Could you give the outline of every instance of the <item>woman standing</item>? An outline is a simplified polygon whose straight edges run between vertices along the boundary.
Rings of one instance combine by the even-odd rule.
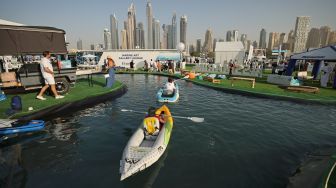
[[[113,59],[112,60],[112,56],[108,55],[110,56],[107,56],[107,66],[109,77],[107,79],[106,86],[107,88],[111,88],[113,85],[115,81],[115,63]]]

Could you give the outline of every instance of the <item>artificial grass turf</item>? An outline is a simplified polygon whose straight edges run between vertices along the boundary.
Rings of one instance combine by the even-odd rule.
[[[196,82],[201,84],[208,85],[214,87],[225,88],[246,91],[252,93],[250,94],[257,93],[264,94],[272,96],[280,96],[308,100],[326,102],[332,102],[336,103],[336,91],[335,89],[327,88],[320,88],[320,92],[316,94],[310,93],[299,93],[287,91],[286,90],[281,88],[277,85],[269,84],[265,82],[261,79],[256,79],[256,81],[255,88],[251,88],[251,82],[249,81],[234,80],[234,85],[235,86],[231,87],[231,81],[229,80],[221,80],[221,84],[216,84],[201,80],[194,79],[193,82]]]
[[[87,79],[80,79],[76,81],[75,87],[71,88],[69,92],[65,96],[65,98],[56,100],[53,96],[43,96],[48,99],[44,101],[36,99],[37,92],[24,94],[17,94],[21,97],[22,105],[22,111],[14,115],[13,117],[18,117],[50,107],[55,105],[64,104],[68,102],[72,102],[85,99],[89,97],[96,96],[108,93],[120,88],[124,85],[120,81],[116,81],[112,88],[105,88],[105,79],[101,77],[93,77],[93,87],[89,87]],[[6,110],[10,108],[11,97],[15,95],[7,95],[7,100],[3,101],[0,101],[0,118],[9,118],[5,114]],[[34,111],[28,111],[28,107],[33,107]]]
[[[256,78],[256,83],[255,88],[251,88],[251,82],[247,81],[235,80],[232,88],[230,80],[221,80],[221,84],[216,84],[206,81],[196,79],[190,80],[190,81],[209,86],[214,87],[221,88],[225,88],[239,91],[243,91],[251,93],[251,95],[256,94],[262,94],[272,96],[278,96],[292,98],[297,99],[301,99],[309,101],[317,101],[323,103],[336,103],[336,90],[329,88],[320,88],[320,92],[316,94],[310,93],[302,93],[304,92],[299,93],[291,92],[281,88],[277,85],[267,83],[267,77],[261,78]],[[146,72],[139,70],[133,72],[129,71],[120,71],[117,73],[126,74],[148,74],[168,76],[181,77],[181,75],[172,75],[165,72],[157,73],[159,72]],[[305,85],[310,86],[319,87],[319,82],[315,81],[308,80],[304,82]]]

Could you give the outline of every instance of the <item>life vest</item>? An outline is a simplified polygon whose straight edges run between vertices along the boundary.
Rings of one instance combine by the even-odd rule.
[[[157,130],[159,129],[159,121],[157,117],[148,117],[144,119],[143,123],[145,131],[150,135],[154,134],[156,131]]]

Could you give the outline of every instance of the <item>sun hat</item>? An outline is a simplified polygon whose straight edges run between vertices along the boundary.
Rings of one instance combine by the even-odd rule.
[[[108,54],[107,59],[112,59],[112,57],[113,56],[109,55]]]

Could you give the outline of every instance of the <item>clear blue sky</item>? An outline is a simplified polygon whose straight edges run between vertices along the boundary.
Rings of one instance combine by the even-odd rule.
[[[240,34],[245,32],[248,36],[248,39],[259,41],[259,31],[264,27],[267,31],[284,32],[288,33],[290,29],[294,29],[296,16],[311,16],[311,27],[319,27],[325,25],[329,25],[332,29],[336,29],[336,18],[335,14],[336,6],[336,0],[201,0],[152,0],[153,12],[155,17],[160,20],[161,24],[167,24],[171,23],[171,18],[174,11],[176,11],[179,25],[179,19],[184,13],[188,18],[188,23],[187,40],[195,45],[195,40],[199,38],[203,41],[206,29],[210,27],[213,29],[215,38],[225,38],[227,30],[238,29]],[[1,0],[0,5],[0,18],[29,25],[41,25],[57,27],[65,30],[67,34],[67,39],[70,43],[70,48],[76,47],[76,41],[80,38],[83,40],[84,48],[88,48],[89,44],[95,44],[102,43],[103,39],[103,28],[109,28],[109,15],[115,12],[119,22],[119,28],[123,28],[123,22],[126,18],[127,14],[127,9],[133,1],[136,8],[136,20],[144,23],[146,29],[146,0],[136,0],[132,1],[126,0],[41,0]]]

